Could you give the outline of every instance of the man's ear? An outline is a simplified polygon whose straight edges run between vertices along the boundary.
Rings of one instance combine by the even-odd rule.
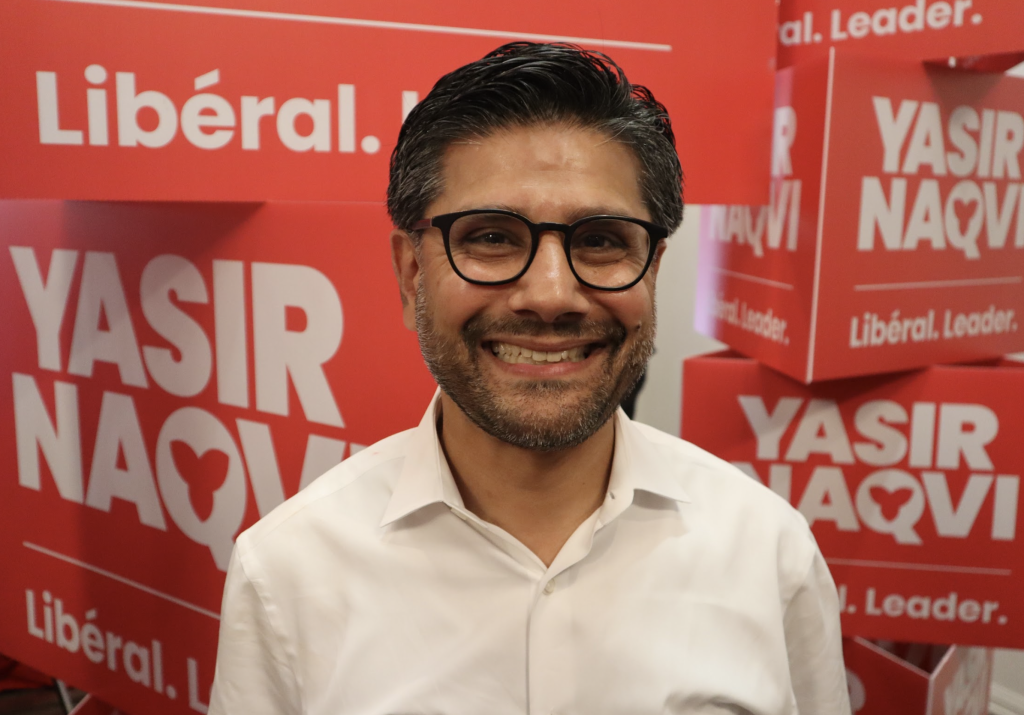
[[[403,312],[403,323],[410,330],[416,331],[415,309],[417,289],[419,282],[421,269],[414,240],[410,234],[400,229],[395,229],[390,234],[392,263],[394,272],[399,286]]]
[[[655,250],[655,254],[650,267],[649,270],[652,274],[652,277],[656,279],[662,256],[667,247],[667,242],[665,239],[661,239],[658,244]]]

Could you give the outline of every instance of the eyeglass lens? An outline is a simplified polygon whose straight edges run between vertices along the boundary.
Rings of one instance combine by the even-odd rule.
[[[509,280],[521,272],[529,260],[532,242],[531,228],[518,218],[503,214],[482,213],[460,217],[452,225],[449,232],[449,245],[453,262],[460,273],[470,280],[493,282]],[[595,219],[579,226],[572,235],[569,252],[572,266],[583,281],[598,287],[615,288],[628,285],[637,279],[643,270],[648,258],[651,238],[643,226],[619,219]]]

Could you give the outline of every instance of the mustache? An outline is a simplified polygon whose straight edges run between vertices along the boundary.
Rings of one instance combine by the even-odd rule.
[[[584,339],[590,342],[602,342],[614,349],[623,344],[627,336],[627,330],[621,323],[610,321],[583,320],[568,322],[552,323],[520,316],[508,316],[500,318],[489,318],[479,315],[468,321],[461,330],[462,338],[471,352],[489,334],[498,334],[510,336],[549,337]]]

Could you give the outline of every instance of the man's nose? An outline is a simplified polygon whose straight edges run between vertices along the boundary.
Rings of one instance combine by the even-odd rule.
[[[578,319],[589,311],[590,301],[570,268],[564,248],[562,233],[545,231],[540,237],[537,252],[527,272],[513,284],[513,293],[510,300],[510,308],[516,312],[529,312],[550,323]]]

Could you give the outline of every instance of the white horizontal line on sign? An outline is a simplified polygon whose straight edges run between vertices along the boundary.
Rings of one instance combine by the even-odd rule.
[[[720,268],[715,269],[718,273],[739,279],[788,290],[794,290],[794,286],[790,284],[761,277]]]
[[[140,583],[117,574],[50,549],[26,541],[22,544],[27,548],[106,577],[167,601],[212,618],[216,620],[220,620],[219,614],[178,598],[162,592]]]
[[[1019,284],[1024,282],[1024,278],[1020,276],[991,277],[990,278],[938,280],[854,285],[854,291],[875,291],[921,289],[952,287],[964,287]]]
[[[672,46],[667,44],[522,32],[363,19],[279,12],[155,2],[143,0],[51,0],[53,1],[127,8],[157,10],[198,14],[276,20],[334,25],[469,36],[499,38],[545,42],[566,42],[607,47],[663,52],[672,52]]]
[[[1012,575],[1012,569],[1005,569],[935,564],[927,564],[903,562],[894,562],[836,558],[826,558],[826,562],[831,565],[872,567],[905,570],[928,571],[985,575],[1008,576]]]

